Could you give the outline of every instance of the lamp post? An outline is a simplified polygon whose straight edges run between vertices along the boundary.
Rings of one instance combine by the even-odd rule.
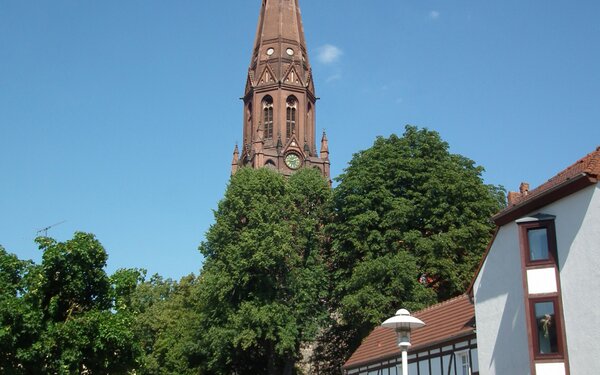
[[[397,343],[402,352],[402,375],[408,375],[408,363],[407,350],[411,345],[410,340],[411,330],[422,327],[426,324],[423,321],[410,315],[409,311],[405,309],[401,309],[396,312],[396,315],[388,319],[382,323],[383,327],[395,329],[397,337]]]

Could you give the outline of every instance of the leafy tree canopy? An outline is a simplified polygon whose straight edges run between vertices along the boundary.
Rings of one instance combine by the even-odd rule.
[[[200,337],[209,372],[219,374],[244,373],[293,374],[299,357],[301,343],[313,339],[326,315],[324,304],[327,279],[322,250],[327,211],[326,206],[331,196],[331,189],[318,171],[311,169],[301,170],[288,178],[267,169],[241,169],[232,178],[224,197],[215,213],[216,222],[208,231],[205,242],[199,247],[206,259],[202,272],[199,298],[204,336]]]
[[[200,348],[196,337],[200,331],[199,323],[201,318],[198,311],[197,298],[200,279],[193,275],[185,276],[178,282],[155,275],[139,285],[131,296],[132,308],[137,313],[134,328],[136,339],[144,351],[140,360],[140,367],[136,370],[136,374],[143,375],[196,375],[200,373],[202,359],[199,355]]]
[[[378,137],[371,148],[355,154],[345,172],[336,179],[339,183],[334,192],[334,219],[327,229],[332,238],[330,265],[332,280],[331,308],[339,318],[334,328],[337,332],[328,331],[331,352],[329,358],[335,362],[335,368],[356,348],[373,327],[392,314],[400,307],[416,310],[437,300],[441,301],[464,292],[489,240],[493,226],[489,218],[504,205],[503,188],[484,184],[482,177],[483,168],[464,156],[450,153],[448,144],[442,140],[437,132],[407,126],[402,137],[393,135],[388,138]],[[327,348],[323,348],[323,356],[327,358]]]
[[[46,237],[36,239],[43,254],[41,265],[22,260],[0,248],[0,372],[10,374],[79,374],[85,372],[92,374],[125,373],[136,366],[139,351],[131,329],[133,316],[127,307],[128,295],[143,278],[143,272],[136,270],[120,270],[111,278],[104,271],[108,255],[92,234],[76,233],[72,239],[62,243]]]

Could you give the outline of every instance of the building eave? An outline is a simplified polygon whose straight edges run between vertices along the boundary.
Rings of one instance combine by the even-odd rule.
[[[504,210],[491,218],[498,227],[505,225],[515,220],[547,205],[561,199],[598,182],[597,178],[586,173],[582,173],[554,187],[544,191],[538,195],[530,198],[519,204]]]
[[[470,331],[465,331],[452,336],[448,336],[448,337],[416,346],[412,346],[409,350],[409,355],[414,354],[414,352],[418,352],[427,349],[437,347],[444,343],[459,341],[464,338],[476,335],[475,330],[468,330]],[[348,365],[341,366],[343,370],[350,370],[366,366],[375,362],[381,362],[392,359],[400,357],[402,352],[398,349],[397,353],[383,355],[379,357],[372,358]]]

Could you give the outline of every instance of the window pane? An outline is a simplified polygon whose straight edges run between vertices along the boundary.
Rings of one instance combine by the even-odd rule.
[[[431,375],[443,375],[441,361],[441,357],[434,357],[430,359],[431,367]]]
[[[472,349],[471,351],[472,369],[473,372],[479,372],[478,358],[478,354],[477,349]]]
[[[423,361],[419,361],[419,375],[430,375],[429,372],[429,361],[427,360],[421,360]]]
[[[453,374],[453,371],[449,370],[451,369],[451,357],[450,355],[446,355],[442,357],[443,361],[442,368],[443,366],[443,374],[446,375]]]
[[[413,362],[408,364],[408,370],[409,374],[417,374],[417,362]],[[401,367],[400,370],[397,372],[401,373],[402,372]]]
[[[558,345],[556,325],[556,320],[553,302],[542,302],[538,303],[535,303],[534,307],[535,313],[537,333],[539,346],[538,351],[539,354],[547,354],[558,353]]]
[[[538,228],[536,229],[531,229],[528,231],[528,235],[530,255],[530,260],[533,261],[541,260],[545,260],[549,259],[547,228]]]
[[[469,361],[468,352],[466,353],[462,353],[457,356],[457,360],[458,362],[457,366],[458,368],[459,374],[464,375],[470,375],[469,367],[470,369]]]

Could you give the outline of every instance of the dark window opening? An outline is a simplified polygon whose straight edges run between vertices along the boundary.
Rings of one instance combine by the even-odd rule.
[[[541,221],[529,223],[521,224],[522,244],[526,260],[527,266],[541,265],[545,264],[552,265],[558,265],[557,258],[555,229],[553,221]]]
[[[270,96],[266,96],[263,101],[263,111],[264,133],[264,139],[273,139],[273,100]]]
[[[286,138],[290,138],[296,131],[297,101],[294,97],[288,97],[286,105]]]
[[[531,306],[532,324],[534,344],[534,353],[537,358],[553,358],[562,356],[562,341],[560,333],[561,325],[561,321],[558,312],[557,298],[536,299],[531,301]]]

